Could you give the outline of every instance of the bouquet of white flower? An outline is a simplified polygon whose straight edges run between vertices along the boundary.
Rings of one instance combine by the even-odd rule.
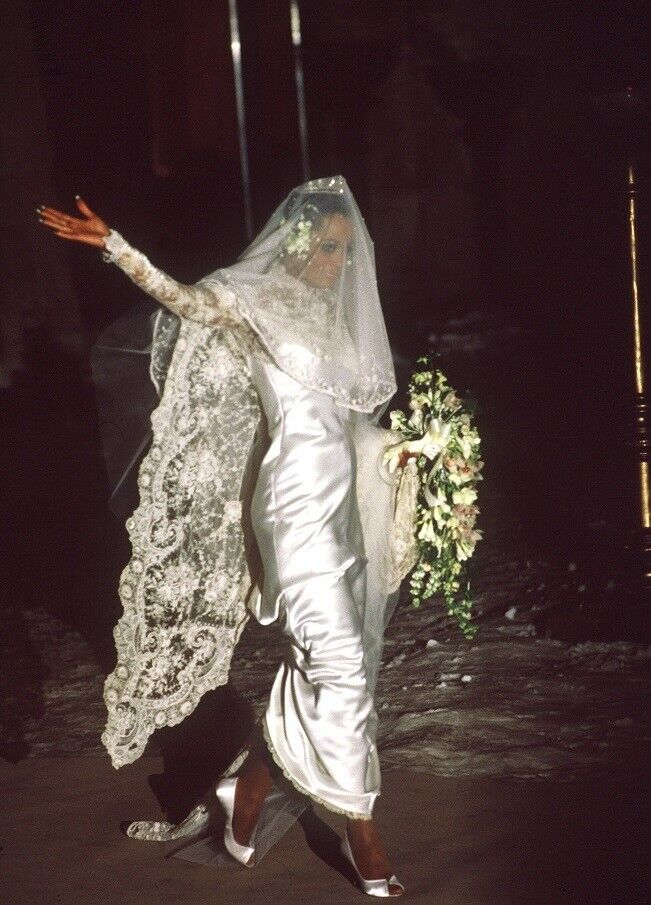
[[[449,615],[455,616],[465,637],[471,639],[479,628],[472,622],[472,604],[468,574],[468,562],[483,532],[474,528],[478,513],[476,483],[483,478],[480,472],[484,464],[479,457],[480,438],[472,422],[475,403],[462,401],[448,383],[444,374],[433,367],[433,353],[416,360],[426,367],[413,373],[408,386],[410,415],[398,409],[391,412],[391,428],[401,433],[404,439],[386,449],[383,459],[391,473],[400,468],[416,468],[420,479],[417,503],[416,532],[419,557],[409,577],[411,598],[414,606],[437,593],[443,593]]]

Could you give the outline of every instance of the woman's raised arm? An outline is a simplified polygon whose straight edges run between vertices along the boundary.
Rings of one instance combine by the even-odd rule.
[[[134,283],[178,316],[216,327],[238,328],[243,323],[238,313],[234,293],[221,284],[199,283],[191,286],[180,283],[151,264],[146,256],[128,244],[119,233],[113,230],[91,210],[81,198],[77,197],[76,204],[83,217],[73,217],[50,207],[38,207],[39,220],[59,237],[91,245],[104,250],[104,260],[113,262],[123,270]]]

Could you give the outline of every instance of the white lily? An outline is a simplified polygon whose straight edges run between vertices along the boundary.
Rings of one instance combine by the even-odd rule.
[[[418,533],[418,538],[422,540],[428,541],[434,543],[436,539],[436,533],[432,521],[428,519],[423,524],[420,529]]]
[[[445,449],[450,439],[451,433],[451,425],[438,418],[432,418],[427,430],[422,438],[408,442],[406,448],[411,452],[425,455],[428,459],[433,460]]]
[[[445,422],[438,418],[433,418],[430,422],[427,432],[425,436],[427,443],[423,451],[428,458],[433,459],[445,449],[450,439],[452,428],[450,422]]]
[[[469,459],[472,455],[473,447],[479,445],[480,440],[476,432],[470,431],[467,433],[462,433],[458,441],[462,454],[465,459]]]
[[[422,429],[424,414],[422,408],[417,407],[413,409],[412,414],[408,420],[409,425],[413,427],[416,431]]]
[[[454,504],[471,505],[477,498],[477,492],[473,489],[469,487],[463,487],[452,492],[452,500]]]

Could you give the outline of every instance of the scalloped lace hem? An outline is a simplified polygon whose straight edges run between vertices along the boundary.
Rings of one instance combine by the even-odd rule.
[[[300,792],[330,811],[343,815],[352,819],[372,820],[372,816],[349,811],[341,808],[319,797],[296,780],[294,776],[289,773],[274,746],[269,733],[265,718],[263,717],[261,721],[262,732],[270,753],[274,761],[281,770],[286,779]]]

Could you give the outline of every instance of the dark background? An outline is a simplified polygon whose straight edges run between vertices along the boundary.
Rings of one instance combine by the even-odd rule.
[[[402,390],[415,356],[434,347],[453,386],[477,397],[487,480],[482,504],[485,532],[510,525],[512,543],[560,561],[578,560],[594,574],[610,575],[636,517],[631,306],[627,234],[626,168],[629,151],[637,153],[642,300],[647,294],[648,179],[635,114],[626,114],[613,98],[631,85],[640,106],[645,95],[642,4],[627,1],[607,4],[400,0],[300,2],[311,177],[345,174],[375,240],[380,289]],[[95,250],[59,242],[38,226],[34,210],[40,202],[72,210],[75,192],[158,265],[187,282],[233,260],[246,243],[227,1],[223,0],[110,0],[12,2],[3,62],[2,224],[0,228],[2,407],[7,438],[3,457],[6,623],[19,638],[22,608],[43,607],[82,629],[111,667],[110,629],[118,616],[117,577],[128,556],[126,533],[106,508],[106,490],[86,351],[100,329],[142,297],[117,269],[104,265]],[[239,0],[253,220],[256,231],[292,186],[303,182],[288,2]]]

